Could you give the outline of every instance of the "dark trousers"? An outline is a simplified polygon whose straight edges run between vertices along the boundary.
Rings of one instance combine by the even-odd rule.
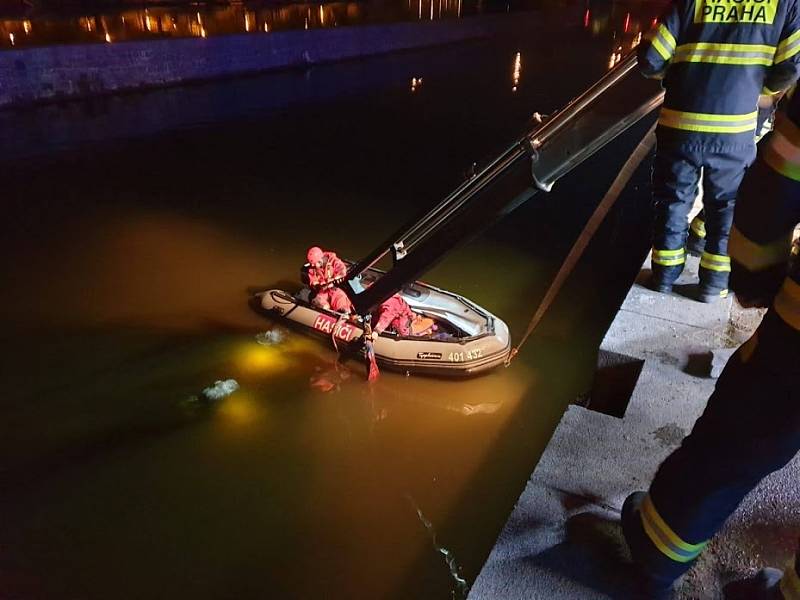
[[[681,446],[662,463],[650,488],[652,502],[667,525],[687,544],[701,544],[715,534],[744,498],[765,476],[787,464],[800,450],[800,332],[789,327],[771,309],[753,338],[730,359],[703,414]],[[653,552],[654,561],[650,571],[661,580],[674,580],[693,564],[676,562],[657,552]]]
[[[657,251],[673,251],[685,248],[688,227],[687,220],[702,178],[706,236],[705,252],[701,260],[700,281],[714,287],[727,288],[729,269],[727,247],[737,192],[747,167],[755,159],[755,144],[724,149],[683,146],[663,140],[662,135],[653,165],[653,191],[654,215],[653,248]],[[667,283],[673,283],[682,270],[683,264],[673,254],[664,266],[659,263],[654,252],[653,268],[655,276]]]

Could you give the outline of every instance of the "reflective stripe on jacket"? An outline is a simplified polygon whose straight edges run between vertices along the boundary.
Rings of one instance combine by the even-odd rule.
[[[678,0],[671,5],[640,46],[638,52],[640,70],[646,76],[664,79],[666,93],[659,123],[682,137],[703,145],[727,145],[752,144],[756,128],[758,98],[761,93],[776,93],[787,90],[800,75],[800,13],[797,0]]]
[[[800,95],[793,95],[784,113],[780,111],[776,118],[775,130],[763,143],[756,162],[748,172],[741,186],[729,242],[729,253],[733,263],[731,287],[745,302],[757,300],[765,304],[774,301],[775,312],[794,329],[800,331],[800,267],[796,260],[793,271],[786,277],[790,262],[793,232],[800,221],[800,125]]]

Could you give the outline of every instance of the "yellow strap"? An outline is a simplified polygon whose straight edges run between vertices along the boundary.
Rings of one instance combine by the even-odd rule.
[[[582,256],[591,240],[603,222],[607,214],[627,185],[636,170],[655,145],[656,141],[655,132],[656,126],[654,123],[624,164],[601,201],[576,240],[547,290],[541,302],[534,313],[523,336],[506,358],[505,365],[508,367],[523,345],[538,326]]]
[[[674,561],[684,563],[693,560],[706,547],[707,541],[699,544],[690,544],[681,539],[667,524],[658,513],[648,493],[642,505],[641,519],[644,530],[656,547],[663,553]]]
[[[784,321],[793,328],[800,331],[800,286],[790,278],[787,278],[776,297],[774,303],[775,310]]]
[[[728,248],[730,256],[749,271],[761,271],[788,261],[792,242],[792,230],[774,240],[761,245],[746,237],[734,224],[731,229]]]

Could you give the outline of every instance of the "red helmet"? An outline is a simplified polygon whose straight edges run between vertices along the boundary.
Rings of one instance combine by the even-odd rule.
[[[307,253],[307,262],[311,265],[315,265],[319,262],[323,260],[324,255],[323,251],[320,247],[314,246],[309,249]]]

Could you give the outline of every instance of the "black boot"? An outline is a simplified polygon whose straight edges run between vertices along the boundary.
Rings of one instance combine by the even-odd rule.
[[[698,236],[692,229],[688,235],[686,247],[687,253],[694,256],[701,256],[705,248],[705,238]]]
[[[622,507],[621,520],[624,537],[630,551],[635,566],[636,577],[635,586],[639,598],[653,600],[667,600],[673,597],[673,581],[657,577],[647,567],[662,559],[658,551],[652,544],[643,529],[641,518],[641,504],[646,496],[646,492],[635,492],[628,496]]]
[[[721,299],[727,298],[729,291],[728,291],[730,268],[730,258],[726,255],[717,255],[703,252],[700,263],[699,276],[700,283],[698,297],[698,301],[706,303],[711,303]]]
[[[729,293],[728,288],[721,288],[714,286],[701,283],[698,292],[698,301],[705,303],[712,303],[728,297]]]
[[[646,286],[657,292],[668,294],[671,293],[673,285],[681,274],[684,268],[684,264],[673,266],[663,266],[656,264],[652,264],[652,274]]]

